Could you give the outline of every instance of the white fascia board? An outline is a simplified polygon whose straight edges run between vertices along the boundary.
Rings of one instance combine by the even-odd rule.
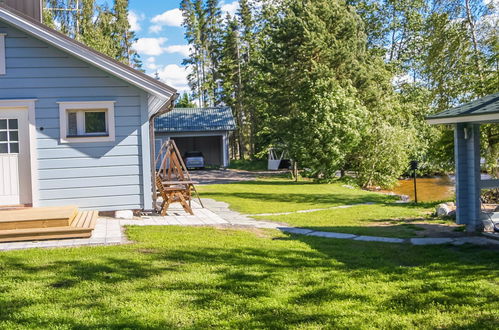
[[[492,114],[475,115],[467,116],[452,117],[444,118],[438,118],[426,119],[427,123],[431,125],[446,124],[451,124],[471,122],[488,122],[499,121],[499,113],[494,113]]]
[[[27,33],[43,40],[57,48],[101,69],[138,87],[148,92],[161,98],[169,98],[177,92],[172,88],[165,88],[154,84],[136,74],[134,69],[127,70],[106,58],[88,50],[78,44],[49,31],[28,20],[22,18],[0,7],[0,18],[26,32]]]

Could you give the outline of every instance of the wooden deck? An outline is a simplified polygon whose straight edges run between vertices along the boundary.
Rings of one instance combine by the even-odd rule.
[[[76,206],[67,206],[63,207],[54,207],[23,209],[18,210],[0,211],[0,242],[23,241],[39,240],[73,238],[86,238],[90,237],[95,226],[98,215],[98,211],[80,211]]]

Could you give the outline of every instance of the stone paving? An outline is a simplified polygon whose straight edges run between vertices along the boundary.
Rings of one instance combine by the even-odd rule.
[[[228,204],[208,199],[203,199],[204,208],[193,202],[194,215],[190,215],[184,212],[180,205],[172,205],[167,216],[143,216],[139,219],[120,219],[100,217],[91,238],[81,239],[48,240],[43,241],[0,243],[0,251],[15,250],[33,248],[49,248],[124,244],[129,243],[124,232],[124,226],[128,225],[147,226],[166,226],[170,225],[189,226],[213,226],[236,227],[246,227],[276,229],[287,233],[335,239],[347,239],[361,241],[419,245],[426,245],[447,244],[460,245],[468,243],[478,245],[499,245],[499,240],[491,239],[484,237],[432,238],[412,238],[408,239],[358,235],[342,233],[316,231],[309,229],[293,227],[286,224],[268,221],[259,221],[229,209]]]

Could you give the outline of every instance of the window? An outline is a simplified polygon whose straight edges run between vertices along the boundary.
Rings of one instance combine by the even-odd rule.
[[[96,102],[60,102],[60,120],[61,142],[65,143],[72,142],[95,142],[114,141],[115,137],[114,118],[114,101],[98,101]]]
[[[18,119],[0,119],[0,154],[15,154],[19,153],[19,138],[18,123]]]

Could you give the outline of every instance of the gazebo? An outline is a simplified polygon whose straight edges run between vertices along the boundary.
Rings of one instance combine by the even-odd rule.
[[[454,126],[454,141],[456,189],[456,215],[458,224],[465,224],[468,231],[475,231],[479,229],[481,212],[480,195],[481,189],[495,188],[499,186],[499,180],[481,180],[480,165],[480,125],[490,123],[499,123],[499,93],[495,93],[434,115],[427,117],[427,122],[432,125],[445,124]]]

